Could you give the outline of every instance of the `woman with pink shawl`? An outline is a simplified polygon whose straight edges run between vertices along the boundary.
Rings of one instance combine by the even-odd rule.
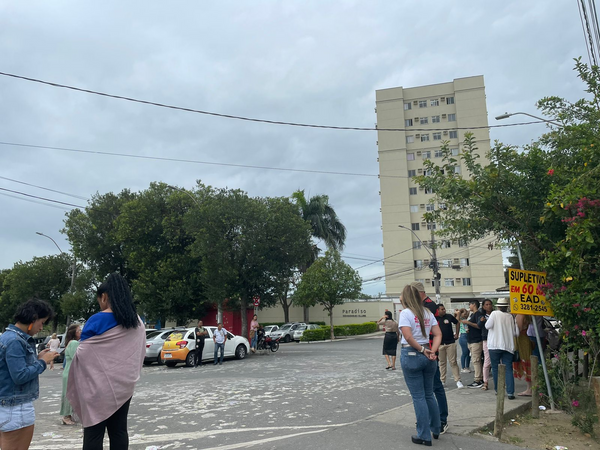
[[[122,450],[128,448],[127,416],[135,385],[139,378],[145,354],[145,330],[133,303],[128,284],[122,276],[115,273],[110,275],[97,291],[97,299],[101,311],[88,319],[81,334],[80,343],[71,364],[68,380],[67,397],[84,428],[83,450],[102,450],[105,430],[108,429],[111,450]]]

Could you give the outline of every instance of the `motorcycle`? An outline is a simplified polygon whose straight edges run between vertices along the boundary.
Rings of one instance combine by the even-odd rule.
[[[259,331],[257,342],[257,350],[271,350],[271,352],[276,352],[279,348],[279,339],[273,339],[269,336],[266,336]]]

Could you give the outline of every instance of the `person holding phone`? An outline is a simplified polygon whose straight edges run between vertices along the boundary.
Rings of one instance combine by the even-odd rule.
[[[45,323],[52,318],[54,314],[50,305],[42,300],[32,299],[19,306],[14,316],[15,324],[9,325],[5,332],[0,336],[0,449],[28,449],[33,436],[35,417],[34,402],[39,396],[39,376],[56,357],[58,353],[45,349],[37,355],[33,336],[42,330]]]

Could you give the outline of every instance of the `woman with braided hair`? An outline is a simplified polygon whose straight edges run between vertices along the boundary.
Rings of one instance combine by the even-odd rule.
[[[97,299],[101,311],[88,319],[82,331],[79,346],[72,361],[68,379],[67,397],[84,427],[83,450],[102,450],[105,430],[108,429],[111,449],[128,449],[127,416],[135,385],[140,375],[145,355],[146,344],[144,327],[136,311],[127,281],[120,275],[113,272],[97,290]]]

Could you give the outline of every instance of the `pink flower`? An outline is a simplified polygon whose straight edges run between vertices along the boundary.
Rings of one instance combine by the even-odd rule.
[[[572,406],[575,407],[579,407],[579,402],[577,400],[573,400],[575,401],[572,401]]]
[[[579,329],[579,325],[575,325],[574,328],[576,330],[578,330]]]
[[[569,336],[569,332],[567,329],[565,332],[565,336]]]
[[[567,287],[566,289],[566,286],[562,286],[561,289],[561,291],[564,291],[562,292],[566,291]]]
[[[583,335],[581,336],[586,336],[586,331],[584,330],[582,330],[581,334]]]
[[[547,173],[549,176],[553,176],[554,172],[554,169],[549,169]]]
[[[580,306],[580,304],[579,303],[575,303],[571,305],[575,308],[576,308]]]

